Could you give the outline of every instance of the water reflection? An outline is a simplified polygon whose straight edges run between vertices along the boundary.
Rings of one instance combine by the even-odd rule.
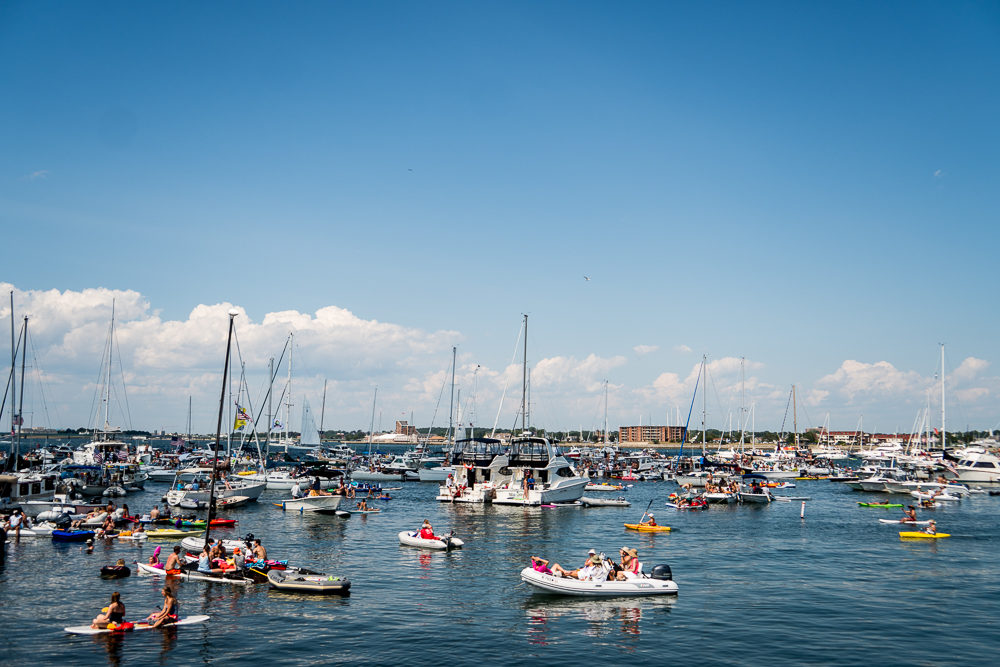
[[[535,595],[523,603],[528,625],[528,639],[531,643],[543,646],[558,642],[562,637],[570,637],[578,633],[591,637],[606,637],[619,635],[630,640],[637,639],[641,633],[644,614],[648,617],[653,614],[668,613],[676,602],[674,596],[655,598],[638,599],[618,598],[611,599],[543,597]],[[577,622],[583,622],[582,627],[577,627]]]

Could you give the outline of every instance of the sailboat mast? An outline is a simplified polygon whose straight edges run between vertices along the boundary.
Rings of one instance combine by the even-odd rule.
[[[287,376],[287,392],[284,428],[284,437],[286,452],[288,447],[291,409],[292,405],[292,372],[294,349],[294,334],[292,331],[289,335],[290,346],[289,344],[289,362]]]
[[[605,394],[604,417],[604,436],[603,438],[605,447],[608,445],[608,381],[606,378],[604,382],[605,386]]]
[[[321,407],[320,435],[321,439],[324,431],[325,405],[327,388],[327,379],[324,379],[324,386]]]
[[[945,369],[944,344],[940,343],[941,359],[941,422],[942,426],[941,431],[941,447],[944,451],[946,447],[946,420],[945,397]]]
[[[23,326],[23,339],[21,353],[21,384],[22,390],[19,397],[17,425],[17,433],[14,457],[15,468],[16,470],[17,460],[19,456],[21,435],[23,424],[23,405],[25,381],[24,379],[25,373],[25,363],[28,340],[28,317],[25,315]]]
[[[455,386],[456,363],[457,347],[453,345],[453,358],[451,384],[450,401],[449,413],[448,442],[453,444],[454,440],[453,420],[454,414]]]
[[[269,358],[269,389],[267,394],[268,404],[268,422],[265,449],[265,455],[269,453],[269,448],[271,440],[271,435],[273,424],[273,409],[272,405],[274,370],[274,359],[273,356]],[[262,473],[265,467],[263,461],[261,461]]]
[[[111,380],[114,330],[115,308],[115,301],[113,298],[112,307],[111,322],[108,340],[108,354],[107,358],[108,364],[108,369],[106,381],[105,416],[104,432],[106,434],[110,426],[110,419],[109,415],[110,407],[110,394]]]
[[[527,335],[528,315],[524,314],[524,349],[522,375],[522,408],[521,412],[522,420],[522,431],[526,431],[526,411],[527,389]]]
[[[368,451],[368,456],[371,457],[371,452],[373,437],[373,430],[374,426],[375,412],[377,397],[377,384],[374,390],[372,412],[369,432]]]
[[[797,400],[796,387],[793,383],[792,387],[793,407],[793,418],[794,440],[795,446],[797,451],[799,445],[799,434],[797,426]]]
[[[226,354],[223,381],[221,387],[213,461],[213,469],[210,487],[210,494],[205,536],[204,548],[208,548],[212,522],[216,515],[215,500],[215,490],[218,473],[218,457],[221,438],[221,429],[223,417],[224,406],[226,402],[226,394],[228,386],[231,344],[234,321],[237,311],[230,311]]]
[[[16,416],[14,408],[16,397],[16,376],[15,372],[16,362],[16,354],[17,350],[15,340],[14,310],[13,303],[13,289],[10,293],[11,317],[11,411],[11,437],[14,438],[16,426]],[[12,459],[14,468],[16,468],[16,459]]]
[[[189,443],[191,439],[192,423],[192,398],[189,394],[189,405],[187,423],[187,439]]]
[[[706,451],[707,427],[707,382],[706,367],[707,355],[703,355],[702,370],[701,368],[703,382],[705,383],[703,390],[703,404],[702,427],[702,456],[704,456]]]

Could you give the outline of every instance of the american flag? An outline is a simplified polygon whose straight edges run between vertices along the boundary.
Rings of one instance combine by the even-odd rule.
[[[103,456],[100,452],[100,451],[95,450],[93,458],[94,458],[95,463],[99,465],[103,463]]]

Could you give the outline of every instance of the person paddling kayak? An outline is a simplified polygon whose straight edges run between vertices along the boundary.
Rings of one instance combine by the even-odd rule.
[[[930,535],[934,535],[937,533],[936,528],[936,523],[934,520],[930,520],[929,524],[924,528],[923,532]]]

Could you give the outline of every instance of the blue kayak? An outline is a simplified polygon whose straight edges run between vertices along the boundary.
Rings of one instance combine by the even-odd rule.
[[[94,531],[86,530],[61,530],[57,529],[52,531],[52,541],[59,541],[70,542],[83,541],[93,538],[95,534]]]

